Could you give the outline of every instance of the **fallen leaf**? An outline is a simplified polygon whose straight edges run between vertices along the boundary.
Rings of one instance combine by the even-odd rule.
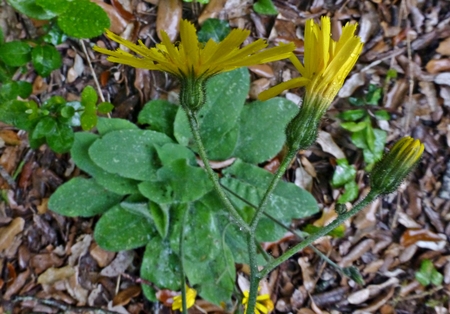
[[[131,286],[119,292],[113,299],[113,304],[114,306],[121,305],[126,305],[130,302],[132,298],[137,297],[141,292],[141,288],[142,287],[134,285],[136,286]]]
[[[60,268],[56,268],[52,267],[48,269],[43,273],[39,276],[37,282],[40,284],[44,284],[51,285],[58,281],[66,279],[75,274],[75,269],[71,266],[68,265]]]
[[[158,37],[162,39],[160,35],[161,31],[165,31],[172,43],[177,39],[179,31],[179,26],[182,16],[182,0],[164,0],[159,3],[158,8],[156,24],[156,28]]]
[[[8,226],[0,228],[0,252],[9,248],[12,244],[16,235],[23,231],[24,225],[25,222],[23,218],[19,217],[13,219],[11,223]]]

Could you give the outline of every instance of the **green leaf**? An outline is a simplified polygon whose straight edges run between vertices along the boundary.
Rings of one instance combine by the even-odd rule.
[[[32,62],[34,67],[39,75],[43,77],[47,77],[52,71],[61,67],[62,63],[61,55],[57,49],[53,46],[47,45],[42,46],[36,46],[32,51]]]
[[[83,90],[81,94],[81,101],[82,105],[86,107],[91,106],[90,109],[93,109],[92,104],[95,106],[98,100],[98,96],[97,93],[93,87],[88,85]]]
[[[237,144],[233,155],[241,159],[246,162],[255,164],[263,162],[272,158],[281,150],[285,140],[285,129],[287,124],[295,115],[298,111],[298,107],[292,102],[284,98],[277,97],[264,102],[256,101],[245,106],[241,112],[239,128],[239,135]]]
[[[82,129],[85,131],[91,130],[93,128],[97,125],[98,118],[96,112],[94,111],[86,110],[81,114],[80,119],[80,121]]]
[[[312,215],[318,211],[317,203],[311,194],[292,183],[280,182],[272,195],[269,203],[264,211],[286,225],[290,223],[293,218],[303,218]],[[221,179],[221,183],[227,188],[231,190],[254,205],[258,205],[273,176],[273,175],[265,170],[253,165],[245,163],[238,159],[231,166],[222,171],[225,177]],[[285,230],[263,216],[257,230],[257,238],[261,241],[274,241],[284,234]],[[243,208],[247,205],[234,196],[230,196],[232,202],[236,204],[238,208]]]
[[[220,42],[225,39],[225,38],[230,32],[230,27],[227,21],[213,18],[210,18],[205,21],[200,29],[197,34],[199,42],[206,43],[210,38],[216,42]]]
[[[99,185],[92,179],[85,179],[80,177],[76,177],[59,187],[52,195],[49,200],[48,206],[52,211],[65,216],[74,217],[78,216],[85,217],[89,217],[106,212],[110,208],[115,205],[121,200],[122,196],[108,191]]]
[[[135,180],[122,177],[116,174],[113,174],[106,171],[93,162],[88,153],[89,147],[100,137],[92,133],[82,132],[77,132],[75,135],[75,139],[70,153],[73,160],[78,167],[82,170],[94,177],[96,182],[108,190],[117,194],[121,195],[134,194],[139,192],[137,186],[139,182]]]
[[[358,268],[354,266],[349,266],[351,267],[346,267],[342,269],[343,273],[358,284],[363,285],[365,284],[364,280]]]
[[[199,293],[201,297],[213,303],[218,304],[229,301],[234,286],[235,276],[235,270],[234,261],[230,250],[227,245],[223,243],[219,224],[216,217],[220,212],[209,203],[208,199],[202,198],[189,207],[189,211],[184,232],[184,264],[185,272],[190,284],[199,286]],[[180,236],[179,227],[180,223],[177,223],[178,228],[172,228],[172,237],[176,239]],[[172,249],[177,251],[180,247],[171,245]]]
[[[364,130],[367,144],[368,148],[373,152],[374,152],[375,146],[375,137],[374,130],[370,123],[370,121],[368,121],[367,128]]]
[[[157,154],[163,165],[168,165],[174,161],[179,159],[183,159],[187,161],[188,165],[193,166],[197,166],[197,163],[195,155],[191,150],[184,146],[174,143],[169,143],[162,146],[156,146]]]
[[[148,102],[141,111],[138,116],[138,124],[148,124],[150,129],[159,132],[164,133],[173,139],[174,127],[174,122],[177,111],[179,107],[165,100],[153,100]]]
[[[54,132],[56,128],[57,122],[53,117],[47,116],[48,117],[43,117],[36,125],[32,133],[31,138],[35,139],[44,138],[52,132]]]
[[[64,13],[58,17],[58,26],[69,36],[77,38],[92,38],[101,35],[105,29],[110,27],[110,21],[104,10],[96,4],[87,0],[76,0],[68,3],[68,6]]]
[[[67,37],[67,35],[60,29],[56,23],[57,22],[53,22],[46,28],[48,33],[41,37],[44,42],[51,44],[55,46],[60,44],[66,41]]]
[[[210,0],[194,0],[197,2],[203,4],[208,4]],[[193,0],[182,0],[185,2],[193,2]]]
[[[178,255],[169,247],[168,241],[163,241],[160,237],[155,237],[147,244],[141,266],[140,275],[143,279],[150,281],[160,288],[165,288],[176,291],[181,289],[181,282],[180,280],[181,276],[179,266],[180,264]]]
[[[7,65],[16,67],[26,65],[31,59],[31,48],[29,44],[21,41],[11,41],[0,46],[0,60],[4,62]]]
[[[42,106],[41,109],[43,110],[47,110],[52,113],[56,113],[61,111],[60,110],[66,106],[66,101],[63,97],[59,96],[53,96],[45,101]]]
[[[80,117],[81,115],[79,111],[82,109],[82,106],[80,102],[76,101],[71,101],[73,102],[67,102],[65,105],[65,106],[72,107],[74,111],[74,115],[72,117],[70,121],[70,125],[73,126],[81,126]]]
[[[0,86],[0,101],[2,102],[10,100],[15,100],[19,96],[24,99],[29,97],[32,91],[32,87],[31,83],[24,81],[12,81],[5,83]]]
[[[363,109],[357,109],[353,110],[347,110],[339,114],[339,118],[345,121],[356,121],[362,118],[367,115],[367,111]]]
[[[384,121],[389,121],[390,119],[391,118],[389,113],[385,110],[379,110],[374,113],[376,119]]]
[[[70,1],[66,0],[36,0],[36,4],[41,7],[45,10],[51,12],[52,14],[59,15],[66,11],[68,7]]]
[[[209,80],[207,84],[206,91],[207,96],[205,106],[198,112],[198,119],[200,126],[200,132],[208,155],[211,160],[224,160],[232,156],[238,137],[238,120],[249,90],[249,74],[246,68],[241,68],[236,70],[218,75]],[[195,150],[194,143],[186,115],[182,109],[179,109],[175,119],[174,132],[175,137],[181,145],[188,146]]]
[[[29,131],[33,129],[36,124],[38,120],[36,119],[31,119],[29,114],[27,112],[34,103],[33,101],[28,102],[16,100],[11,100],[6,102],[0,103],[0,121],[9,124],[13,125],[18,128],[24,130]]]
[[[137,248],[146,245],[152,238],[156,236],[153,224],[151,223],[140,215],[135,214],[123,208],[119,205],[116,205],[103,214],[95,226],[94,237],[99,246],[106,250],[115,252]]]
[[[334,238],[341,238],[344,236],[345,230],[345,225],[343,224],[341,224],[328,233],[326,234]],[[305,226],[302,231],[303,232],[310,234],[316,233],[323,228],[310,224],[309,224]]]
[[[431,281],[431,275],[433,271],[435,268],[431,260],[427,259],[423,259],[421,263],[420,269],[417,273],[416,271],[415,277],[417,281],[424,286],[430,285]]]
[[[4,43],[5,39],[4,33],[2,28],[0,26],[0,45],[2,45]]]
[[[361,121],[363,122],[354,123],[356,122],[343,122],[340,124],[342,128],[352,132],[357,132],[363,130],[368,126],[366,121]]]
[[[98,120],[97,125],[97,129],[100,135],[104,135],[108,133],[108,132],[120,130],[131,129],[136,129],[137,131],[138,127],[135,124],[127,120],[116,118],[107,118],[99,117]]]
[[[167,183],[172,187],[172,196],[175,201],[182,202],[191,202],[200,198],[211,190],[213,186],[204,169],[188,165],[186,159],[178,159],[164,166],[156,172],[159,181]]]
[[[381,99],[383,90],[379,87],[375,85],[371,84],[370,83],[368,93],[365,98],[366,98],[366,103],[370,105],[377,105],[380,100]]]
[[[75,110],[74,108],[70,106],[67,106],[61,109],[61,115],[62,117],[70,119],[71,118],[75,115]]]
[[[129,129],[125,130],[111,131],[95,142],[89,149],[89,155],[94,162],[103,169],[111,173],[115,173],[121,176],[137,180],[150,180],[155,179],[156,171],[160,166],[154,145],[162,145],[173,141],[164,134],[149,130],[137,130]]]
[[[74,133],[71,127],[64,123],[58,122],[56,125],[54,131],[47,134],[46,138],[50,148],[54,151],[58,153],[64,153],[69,151],[72,146],[74,139]]]
[[[7,0],[8,3],[16,10],[23,14],[35,19],[40,20],[49,20],[56,16],[57,15],[52,12],[48,11],[44,9],[40,6],[36,4],[36,0]]]
[[[169,228],[169,212],[170,206],[166,204],[158,204],[153,202],[149,202],[149,209],[153,218],[155,225],[156,228],[161,237],[164,239],[167,235]]]
[[[345,192],[339,197],[337,202],[340,204],[346,204],[344,203],[355,201],[359,194],[359,189],[357,184],[354,180],[347,182],[344,186]]]
[[[271,0],[258,0],[253,6],[254,11],[260,14],[269,15],[275,15],[279,13]]]
[[[354,181],[354,180],[356,176],[356,170],[354,166],[353,165],[349,165],[347,160],[345,158],[343,159],[339,159],[337,160],[337,164],[331,183],[334,187],[340,187],[347,183],[347,182]]]
[[[434,268],[431,273],[430,280],[431,283],[436,286],[440,286],[442,284],[443,280],[443,276],[442,274],[438,272],[436,268]]]
[[[132,213],[133,214],[141,216],[141,217],[146,219],[150,224],[153,224],[153,218],[149,209],[149,203],[145,201],[146,202],[135,202],[130,199],[133,196],[129,196],[125,201],[120,203],[120,206],[124,209]]]
[[[386,141],[387,134],[385,131],[378,129],[373,129],[374,134],[375,138],[374,143],[374,149],[375,150],[371,151],[366,142],[366,136],[364,131],[365,130],[353,133],[351,138],[353,143],[359,148],[363,149],[364,161],[368,164],[372,164],[381,159],[383,154]]]
[[[391,80],[389,79],[397,78],[398,74],[396,70],[394,69],[389,69],[387,72],[386,77],[386,81]]]
[[[108,102],[103,102],[98,105],[97,109],[99,113],[104,114],[110,113],[114,108],[114,105]]]

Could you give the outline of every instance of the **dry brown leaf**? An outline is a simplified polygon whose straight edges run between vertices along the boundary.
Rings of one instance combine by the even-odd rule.
[[[410,245],[415,244],[420,247],[424,248],[431,248],[429,247],[435,248],[442,247],[442,241],[445,246],[446,241],[445,235],[437,234],[430,231],[426,229],[407,229],[402,235],[400,240],[400,244],[405,247]]]
[[[446,85],[450,86],[450,72],[445,72],[437,75],[436,76],[434,79],[434,82],[437,84],[442,85]]]
[[[317,142],[322,148],[323,151],[328,153],[332,155],[337,159],[341,159],[345,158],[345,155],[340,148],[334,141],[331,135],[331,134],[328,133],[324,131],[319,131]]]
[[[112,277],[113,277],[117,276],[123,273],[130,266],[133,261],[134,257],[134,252],[132,251],[122,251],[118,253],[117,252],[116,258],[105,268],[99,273],[103,276]]]
[[[130,302],[132,298],[136,297],[140,294],[142,290],[140,286],[135,285],[127,288],[119,292],[113,299],[113,304],[114,306],[119,305],[126,305]]]
[[[354,74],[349,78],[347,79],[342,87],[339,91],[338,96],[341,98],[345,98],[350,97],[354,93],[357,88],[364,85],[365,83],[365,76],[363,72],[359,72]]]
[[[218,18],[220,13],[221,13],[224,8],[225,4],[228,0],[210,0],[208,4],[207,4],[198,18],[198,21],[200,25],[206,20],[210,18]]]
[[[0,228],[0,252],[9,248],[12,244],[16,235],[23,231],[24,226],[25,222],[23,218],[19,217],[18,217],[14,219],[13,220],[8,226]]]
[[[270,84],[270,80],[266,78],[261,78],[252,82],[250,88],[249,95],[251,99],[257,99],[257,98],[260,93],[268,88]]]
[[[101,248],[97,243],[93,243],[90,250],[90,254],[100,267],[103,268],[110,264],[111,262],[114,258],[116,253],[114,252],[106,251]]]
[[[177,39],[179,31],[179,26],[182,16],[182,0],[164,0],[159,3],[156,23],[156,27],[158,38],[162,39],[160,35],[161,31],[165,31],[172,43]]]
[[[0,138],[8,145],[19,145],[21,142],[21,140],[15,131],[6,129],[2,129],[4,130],[0,130]]]
[[[51,285],[57,282],[68,278],[75,274],[76,272],[74,267],[68,265],[60,268],[56,268],[52,267],[48,269],[43,273],[39,276],[37,281],[40,285],[41,284]]]
[[[274,73],[272,68],[270,65],[266,64],[259,64],[261,65],[257,65],[249,66],[248,68],[250,71],[261,77],[266,78],[272,78],[274,77]]]
[[[444,40],[440,42],[439,46],[436,50],[436,52],[443,55],[450,56],[450,37],[449,37]]]
[[[26,269],[24,272],[20,273],[14,281],[8,288],[3,296],[4,300],[8,300],[10,299],[12,295],[17,294],[20,290],[25,284],[31,273],[30,269]]]
[[[298,259],[298,263],[301,268],[302,272],[303,285],[307,292],[312,292],[314,289],[316,284],[312,277],[314,276],[314,272],[309,262],[308,261],[308,257],[301,257]]]
[[[390,286],[397,285],[400,281],[396,278],[389,278],[388,280],[383,283],[376,285],[370,285],[365,288],[353,293],[349,295],[347,299],[350,304],[360,304],[377,295],[388,287]]]
[[[426,69],[428,73],[435,74],[440,72],[449,71],[450,69],[450,59],[448,58],[445,58],[441,59],[433,59],[428,62],[426,66]]]
[[[382,306],[387,303],[388,300],[393,296],[395,289],[396,288],[392,287],[387,294],[382,295],[381,297],[365,308],[352,312],[355,314],[360,314],[373,313]]]
[[[358,244],[344,257],[342,259],[338,264],[342,267],[347,267],[351,266],[353,262],[360,258],[363,254],[367,252],[374,246],[375,242],[374,240],[370,239],[365,239]]]

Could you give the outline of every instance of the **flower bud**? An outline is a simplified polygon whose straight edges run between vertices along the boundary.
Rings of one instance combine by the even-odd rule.
[[[201,79],[192,76],[181,79],[180,98],[180,103],[184,109],[188,109],[197,113],[202,107],[206,101],[206,80]]]
[[[380,194],[386,195],[395,191],[406,177],[414,168],[420,159],[424,150],[424,145],[419,140],[408,137],[404,137],[394,144],[390,152],[384,155],[382,159],[375,165],[370,176],[370,185],[373,191]]]

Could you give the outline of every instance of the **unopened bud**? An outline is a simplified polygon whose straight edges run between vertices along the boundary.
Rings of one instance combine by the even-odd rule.
[[[384,155],[382,159],[375,165],[370,176],[370,185],[373,191],[385,195],[394,192],[406,177],[414,168],[420,159],[424,150],[424,145],[419,140],[408,137],[404,137],[394,144],[390,152]]]

